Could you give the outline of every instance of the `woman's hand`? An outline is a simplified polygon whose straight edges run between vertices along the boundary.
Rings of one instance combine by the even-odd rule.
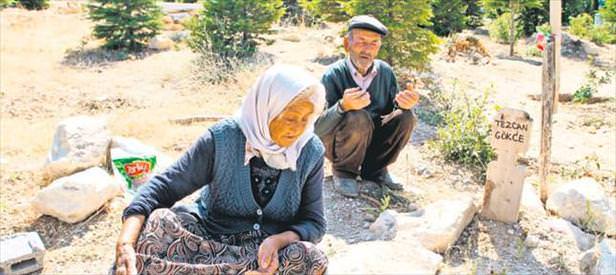
[[[136,265],[136,255],[134,247],[136,243],[143,224],[144,224],[146,218],[142,215],[134,215],[126,218],[123,223],[121,232],[116,245],[116,274],[121,275],[137,274]]]
[[[131,243],[120,243],[116,245],[116,270],[115,275],[130,275],[137,274],[136,265],[136,256],[134,248]]]
[[[278,268],[279,264],[278,257],[278,250],[282,247],[280,242],[274,234],[266,239],[260,244],[257,256],[259,267],[257,271],[263,274],[271,274],[275,273]]]
[[[257,255],[257,259],[259,266],[258,271],[249,272],[246,274],[274,274],[277,270],[279,266],[278,255],[278,251],[284,248],[293,242],[301,240],[300,238],[295,232],[291,231],[286,231],[281,233],[269,236],[263,241],[259,247]]]

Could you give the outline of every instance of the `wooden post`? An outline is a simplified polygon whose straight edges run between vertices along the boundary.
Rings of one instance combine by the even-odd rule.
[[[512,223],[517,222],[520,203],[525,176],[526,166],[518,164],[518,158],[528,150],[531,132],[532,120],[526,112],[520,110],[510,109],[503,109],[496,116],[491,129],[492,136],[490,142],[497,154],[497,159],[488,164],[487,175],[484,193],[483,207],[480,215],[496,220],[508,223]]]
[[[539,160],[540,198],[544,203],[547,199],[549,187],[548,178],[550,168],[552,127],[552,118],[553,114],[557,109],[557,105],[560,86],[560,62],[561,32],[561,0],[550,0],[550,14],[551,36],[546,46],[543,61],[542,86],[542,104],[541,135],[541,143]]]
[[[554,101],[555,78],[554,73],[555,57],[553,40],[547,43],[544,53],[542,81],[542,106],[541,129],[541,142],[539,160],[540,195],[542,201],[546,202],[549,188],[547,180],[549,172],[550,164],[552,129],[552,120]]]
[[[550,0],[549,3],[550,18],[550,22],[552,38],[551,38],[554,42],[555,61],[554,64],[554,79],[555,83],[554,90],[553,112],[556,113],[557,111],[558,101],[560,90],[560,69],[561,65],[560,61],[561,51],[561,43],[562,39],[561,28],[561,23],[562,11],[561,0]]]

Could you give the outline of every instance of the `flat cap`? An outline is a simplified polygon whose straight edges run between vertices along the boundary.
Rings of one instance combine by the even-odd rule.
[[[349,24],[348,31],[351,31],[353,29],[364,29],[372,31],[380,34],[384,36],[388,35],[388,29],[380,21],[373,17],[368,15],[358,15],[350,19]]]

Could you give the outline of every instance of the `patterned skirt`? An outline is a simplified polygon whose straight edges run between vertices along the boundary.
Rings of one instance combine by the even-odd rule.
[[[201,224],[199,218],[190,213],[180,209],[158,209],[152,212],[148,219],[136,245],[137,261],[137,270],[139,274],[242,274],[249,270],[258,270],[257,256],[258,246],[269,235],[261,230],[236,234],[212,236]],[[278,274],[323,274],[327,267],[327,257],[314,244],[307,242],[294,242],[279,251],[279,263]]]

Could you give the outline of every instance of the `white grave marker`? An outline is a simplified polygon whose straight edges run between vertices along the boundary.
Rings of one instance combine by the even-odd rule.
[[[486,184],[485,185],[483,207],[480,215],[496,220],[508,223],[512,223],[517,221],[526,168],[526,166],[517,164],[517,160],[528,150],[532,123],[530,116],[524,111],[506,108],[502,110],[497,114],[493,123],[492,122],[491,144],[497,155],[497,160],[488,163]]]

